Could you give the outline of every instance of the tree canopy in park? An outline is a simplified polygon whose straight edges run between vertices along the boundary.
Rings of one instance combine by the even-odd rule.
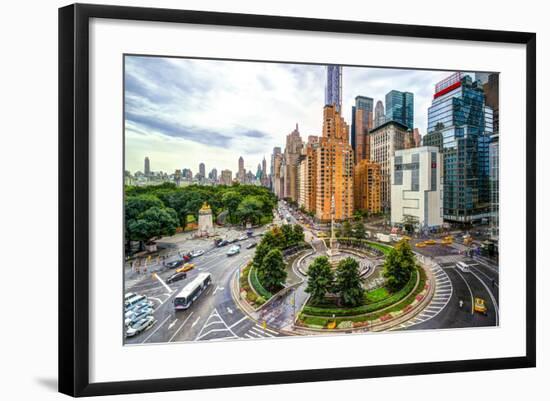
[[[226,210],[229,215],[229,222],[235,224],[244,224],[248,222],[259,225],[262,221],[270,221],[272,217],[272,211],[277,201],[275,197],[267,188],[260,186],[235,184],[230,186],[220,185],[213,186],[193,185],[182,187],[177,187],[170,182],[154,186],[125,186],[125,226],[126,240],[146,241],[162,236],[174,234],[178,226],[185,228],[189,215],[197,220],[199,211],[203,203],[207,202],[211,207],[214,218]]]
[[[364,291],[362,287],[359,272],[359,264],[355,259],[348,257],[339,262],[336,271],[335,291],[339,294],[342,304],[346,306],[353,307],[359,305],[363,302],[363,295]]]
[[[383,267],[383,274],[387,281],[386,287],[393,292],[397,291],[403,287],[409,280],[413,270],[415,269],[416,262],[415,257],[410,245],[407,241],[400,241],[387,255]]]
[[[285,269],[285,265],[282,253],[280,249],[274,248],[267,253],[263,259],[258,271],[258,277],[261,283],[268,291],[275,292],[283,285],[287,277],[287,273]]]
[[[332,291],[334,286],[334,274],[327,256],[321,256],[316,258],[309,267],[307,272],[308,278],[307,287],[304,291],[310,294],[313,302],[316,303],[321,303],[325,298],[326,294]]]

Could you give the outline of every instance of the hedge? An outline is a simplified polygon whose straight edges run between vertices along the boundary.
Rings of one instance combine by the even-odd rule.
[[[405,298],[413,289],[417,281],[418,269],[415,269],[412,273],[410,278],[406,285],[399,291],[386,298],[374,303],[367,304],[352,308],[326,308],[310,306],[306,305],[302,311],[305,315],[318,316],[352,316],[370,313],[387,307]]]
[[[364,323],[367,321],[372,321],[377,319],[392,312],[396,312],[402,310],[412,303],[418,294],[424,290],[426,280],[426,276],[424,270],[419,268],[419,283],[415,291],[410,294],[401,301],[390,308],[380,311],[371,313],[368,315],[353,316],[345,317],[335,317],[337,318],[314,316],[305,316],[304,313],[300,314],[300,321],[307,326],[314,328],[323,328],[330,322],[336,322],[337,325],[348,320],[354,323]]]
[[[270,299],[273,295],[266,289],[263,286],[260,282],[257,276],[257,271],[253,266],[250,270],[250,284],[251,282],[253,288],[262,298],[266,299]]]

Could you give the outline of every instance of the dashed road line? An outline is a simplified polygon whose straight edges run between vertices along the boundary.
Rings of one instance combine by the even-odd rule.
[[[183,327],[185,324],[194,313],[195,312],[191,312],[184,321],[179,327],[176,331],[171,337],[168,341],[169,342],[171,342]]]
[[[166,322],[169,318],[171,316],[167,316],[160,325],[158,325],[156,329],[151,333],[142,341],[142,344],[149,340]]]

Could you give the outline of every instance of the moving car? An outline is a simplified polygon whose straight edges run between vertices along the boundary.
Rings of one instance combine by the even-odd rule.
[[[218,241],[216,246],[218,247],[222,247],[227,245],[230,243],[226,240],[222,240]]]
[[[486,317],[487,313],[487,307],[484,299],[476,297],[474,303],[474,311],[477,312],[484,314]]]
[[[431,239],[429,239],[423,242],[427,245],[434,245],[436,244],[435,240]]]
[[[426,247],[426,243],[424,242],[419,242],[415,244],[416,247],[421,248]]]
[[[148,316],[130,325],[126,332],[126,337],[131,337],[136,335],[154,325],[156,321],[154,317],[152,316]]]
[[[469,266],[465,263],[460,261],[456,263],[456,267],[464,273],[466,273],[470,272]]]
[[[194,250],[190,253],[193,258],[198,257],[204,254],[204,250],[198,249],[200,250]]]
[[[232,246],[227,253],[227,256],[232,256],[237,254],[240,253],[240,247],[236,246]]]
[[[179,281],[186,278],[187,274],[184,272],[176,272],[176,273],[170,276],[166,281],[167,284],[173,283],[174,282]]]
[[[256,242],[252,242],[246,245],[246,249],[250,249],[255,247],[257,244]]]
[[[240,235],[242,236],[238,237],[238,240],[241,241],[248,239],[248,236],[246,235]]]
[[[177,260],[175,261],[169,262],[165,264],[165,267],[170,269],[177,268],[183,265],[184,264],[184,260]]]
[[[183,266],[176,270],[176,273],[185,272],[192,270],[195,266],[193,263],[185,263]]]

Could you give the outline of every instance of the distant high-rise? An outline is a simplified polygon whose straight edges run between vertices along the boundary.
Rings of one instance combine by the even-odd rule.
[[[271,155],[270,176],[270,186],[272,191],[277,195],[276,187],[277,181],[276,183],[276,178],[277,172],[275,164],[276,164],[276,160],[281,154],[281,148],[279,147],[275,147],[273,148],[273,152]],[[280,165],[279,168],[280,170]]]
[[[370,147],[368,134],[373,127],[373,99],[365,96],[356,96],[355,100],[355,104],[352,108],[351,144],[354,152],[354,160],[355,164],[359,163],[362,160],[369,159]]]
[[[217,169],[215,168],[213,168],[209,174],[209,176],[208,178],[213,181],[216,182],[218,178]]]
[[[237,180],[241,182],[244,182],[246,173],[244,166],[244,160],[242,156],[240,156],[238,161],[238,165]]]
[[[203,180],[206,176],[205,167],[205,165],[204,163],[200,163],[199,166],[199,175]]]
[[[149,177],[151,173],[150,168],[150,161],[148,157],[145,157],[144,162],[144,175],[147,177]]]
[[[262,176],[262,167],[260,163],[258,163],[257,169],[255,177],[257,180],[261,180]]]
[[[386,94],[385,104],[386,102],[386,121],[395,121],[403,125],[412,130],[414,127],[414,95],[409,92],[401,92],[396,90],[392,90]]]
[[[231,185],[232,183],[232,174],[231,170],[226,169],[221,171],[220,183],[223,185]]]
[[[385,123],[385,118],[384,105],[382,101],[378,100],[375,107],[374,126],[375,127],[377,127]]]
[[[283,192],[284,190],[283,198],[290,198],[296,202],[298,199],[298,168],[300,155],[302,154],[303,142],[298,129],[298,124],[296,124],[296,128],[286,137],[286,144],[284,152],[284,183]]]
[[[338,65],[327,65],[327,79],[325,91],[325,105],[334,105],[337,112],[340,113],[341,111],[342,97],[342,67]]]
[[[412,135],[405,125],[395,121],[390,120],[371,131],[371,141],[370,156],[371,161],[380,165],[380,193],[381,205],[384,210],[389,210],[391,203],[390,168],[390,160],[394,155],[396,150],[405,149]]]

